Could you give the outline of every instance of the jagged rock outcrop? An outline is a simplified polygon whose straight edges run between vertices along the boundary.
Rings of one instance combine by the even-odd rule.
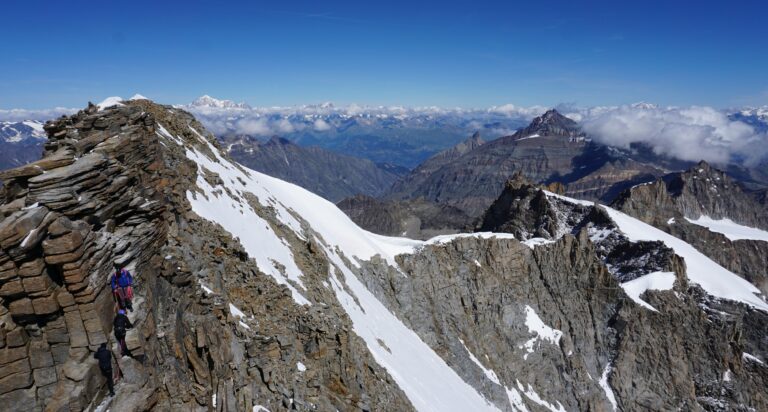
[[[425,240],[440,235],[449,234],[472,230],[474,220],[459,209],[451,206],[429,202],[422,199],[414,200],[393,201],[381,200],[362,195],[359,195],[341,200],[337,205],[344,212],[359,226],[364,229],[378,234],[390,236],[401,236],[413,239]]]
[[[722,234],[690,222],[704,216],[715,220],[728,219],[745,226],[768,229],[768,211],[751,195],[743,191],[738,183],[725,173],[702,161],[690,170],[669,175],[650,183],[633,187],[622,193],[612,205],[618,209],[688,242],[724,267],[744,277],[759,287],[764,293],[768,293],[768,241],[747,239],[732,240]]]
[[[358,158],[337,153],[315,146],[306,147],[300,146],[286,139],[275,137],[263,143],[256,139],[245,137],[230,137],[221,139],[224,146],[228,148],[228,153],[238,162],[252,169],[301,186],[333,202],[337,202],[347,197],[359,194],[371,196],[379,196],[399,178],[402,170],[384,165],[379,165],[367,159]]]
[[[673,217],[687,217],[695,220],[703,215],[715,219],[728,218],[738,223],[749,226],[768,229],[768,216],[753,197],[743,191],[738,184],[725,173],[712,167],[706,162],[702,161],[686,172],[670,174],[653,182],[633,187],[620,195],[612,204],[621,210],[650,223],[655,224]]]

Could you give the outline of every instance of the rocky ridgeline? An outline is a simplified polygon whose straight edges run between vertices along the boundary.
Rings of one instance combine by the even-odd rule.
[[[410,410],[410,403],[351,330],[350,322],[338,305],[303,307],[295,304],[288,289],[261,273],[232,235],[191,212],[185,193],[196,184],[197,166],[185,156],[187,146],[210,154],[208,143],[189,129],[204,130],[188,113],[141,99],[102,110],[93,105],[77,114],[46,123],[49,139],[42,160],[0,174],[5,183],[0,219],[0,405],[13,405],[14,410],[68,411],[93,408],[100,403],[111,411],[159,410],[252,410],[255,405],[266,405],[273,410],[372,410],[374,405],[389,405],[396,410]],[[108,342],[114,353],[120,353],[111,332],[114,307],[108,282],[113,262],[125,264],[136,276],[136,312],[129,314],[135,326],[126,337],[134,358],[123,357],[118,362],[123,374],[114,399],[104,399],[104,382],[92,354],[99,344]],[[293,239],[302,249],[305,277],[316,272],[326,278],[329,267],[317,256],[317,248],[293,235]],[[248,314],[248,324],[232,315],[231,301]],[[199,283],[210,285],[210,294],[199,287]],[[299,362],[307,366],[306,372],[296,369]]]
[[[142,271],[154,248],[160,247],[166,229],[159,222],[164,211],[160,178],[154,173],[160,161],[158,143],[131,138],[152,125],[152,116],[141,111],[116,110],[99,112],[92,106],[72,117],[49,122],[45,127],[49,137],[42,160],[2,173],[4,203],[0,210],[0,308],[3,318],[0,358],[0,404],[15,405],[19,410],[35,410],[47,405],[50,410],[83,409],[89,404],[99,386],[99,370],[91,358],[95,346],[109,340],[113,313],[113,303],[107,281],[113,262],[120,261]],[[132,347],[140,354],[134,331],[131,336]]]
[[[768,210],[751,195],[743,191],[739,184],[723,172],[702,161],[688,171],[669,175],[652,182],[633,187],[625,191],[613,202],[612,206],[622,211],[688,242],[724,267],[741,275],[760,288],[764,293],[768,293],[768,242],[753,240],[731,240],[722,234],[713,232],[704,227],[689,222],[686,218],[695,220],[702,216],[707,216],[713,219],[729,219],[742,225],[768,230]]]

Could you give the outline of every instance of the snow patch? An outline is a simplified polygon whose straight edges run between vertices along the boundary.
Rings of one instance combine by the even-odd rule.
[[[116,106],[116,105],[120,106],[124,105],[122,103],[123,99],[120,97],[116,96],[112,96],[105,99],[97,105],[100,111],[112,106]]]
[[[509,388],[505,387],[506,392],[511,406],[514,412],[528,412],[527,408],[520,393],[514,388]]]
[[[535,247],[553,243],[556,241],[543,238],[533,238],[520,242],[532,249],[536,248]]]
[[[672,290],[676,278],[674,272],[654,272],[623,283],[620,285],[631,299],[642,306],[653,311],[657,310],[639,297],[647,290]]]
[[[567,412],[559,401],[557,401],[557,406],[542,399],[529,383],[527,386],[527,391],[523,386],[518,379],[517,383],[518,389],[525,394],[526,397],[533,402],[553,412]]]
[[[146,97],[142,95],[137,93],[138,94],[133,95],[129,100],[151,100]]]
[[[246,318],[245,314],[235,306],[231,303],[229,303],[229,308],[230,312],[234,317],[239,318]]]
[[[745,352],[743,354],[743,359],[749,361],[751,361],[757,363],[761,365],[764,365],[764,362],[755,356]]]
[[[493,238],[502,239],[515,239],[514,235],[507,233],[480,232],[476,233],[471,233],[453,234],[436,236],[423,243],[426,245],[441,245],[448,244],[457,239],[468,238],[489,239]]]
[[[768,312],[768,304],[759,296],[760,290],[750,283],[719,265],[687,243],[648,224],[606,206],[601,206],[618,226],[621,231],[633,242],[642,241],[661,241],[674,250],[676,254],[684,258],[687,266],[687,275],[690,281],[699,285],[709,294],[716,297],[745,303]]]
[[[296,367],[299,372],[305,372],[307,369],[305,365],[301,362],[297,362]]]
[[[608,382],[608,378],[612,368],[610,364],[608,364],[603,371],[602,375],[599,381],[599,384],[602,388],[608,400],[611,404],[614,411],[617,410],[617,404],[614,393]]]
[[[732,241],[739,240],[753,240],[768,241],[768,231],[742,225],[735,222],[727,218],[716,220],[706,216],[702,216],[694,220],[686,218],[686,220],[694,224],[708,228],[710,231],[722,234]]]
[[[493,370],[485,368],[482,364],[467,347],[462,339],[458,339],[464,348],[467,352],[470,358],[485,374],[488,379],[494,383],[501,386],[501,384],[497,375]]]
[[[527,360],[528,355],[534,352],[534,346],[537,341],[546,341],[557,346],[562,336],[562,332],[547,325],[546,325],[536,313],[534,309],[527,305],[526,304],[525,309],[526,318],[525,323],[530,334],[535,332],[536,336],[527,341],[524,345],[518,348],[525,348],[527,353],[523,357]]]

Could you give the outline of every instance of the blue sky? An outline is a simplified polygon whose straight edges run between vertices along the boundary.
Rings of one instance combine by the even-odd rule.
[[[138,92],[162,103],[185,103],[203,94],[261,105],[289,105],[320,102],[481,107],[511,103],[519,105],[608,105],[647,101],[667,105],[707,105],[718,107],[768,104],[768,5],[764,2],[722,2],[642,1],[578,2],[572,1],[516,2],[293,2],[153,1],[65,1],[4,0],[2,10],[0,54],[0,108],[78,107],[114,94],[126,97]]]

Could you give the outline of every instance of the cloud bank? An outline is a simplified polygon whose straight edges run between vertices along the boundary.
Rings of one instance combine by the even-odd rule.
[[[694,161],[705,160],[712,163],[723,164],[734,161],[750,166],[764,159],[768,153],[768,135],[757,131],[751,126],[741,121],[732,120],[727,113],[708,107],[695,106],[684,108],[671,107],[661,108],[647,103],[609,108],[594,108],[580,113],[582,127],[594,140],[610,145],[628,148],[631,142],[643,142],[649,144],[657,154],[673,156],[683,160]]]
[[[77,112],[78,109],[58,107],[57,108],[37,110],[17,109],[0,109],[0,121],[6,121],[15,122],[29,120],[47,121],[64,115],[69,115]]]

